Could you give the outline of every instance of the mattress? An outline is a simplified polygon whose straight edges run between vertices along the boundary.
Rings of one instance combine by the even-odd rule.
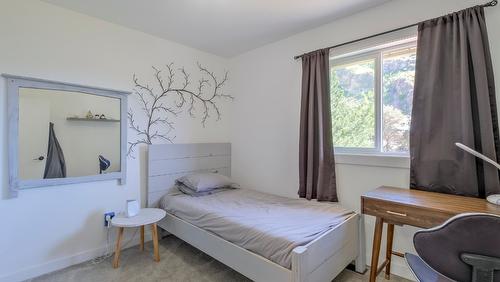
[[[266,258],[286,268],[291,269],[291,252],[295,247],[305,245],[321,235],[342,223],[354,213],[335,203],[322,203],[300,199],[292,199],[264,193],[248,189],[234,189],[226,191],[198,197],[191,196],[175,191],[166,195],[161,199],[160,206],[168,212],[196,226],[212,233],[230,242]]]

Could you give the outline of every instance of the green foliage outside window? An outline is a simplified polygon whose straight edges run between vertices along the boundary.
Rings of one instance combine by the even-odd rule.
[[[370,91],[360,94],[361,97],[350,97],[345,95],[345,91],[339,84],[339,82],[335,75],[332,75],[330,89],[331,87],[331,93],[332,123],[333,129],[333,143],[338,147],[374,148],[375,142],[375,121],[374,92]]]
[[[369,59],[331,68],[330,83],[333,135],[333,142],[336,147],[359,148],[375,148],[376,131],[375,96],[374,92],[375,86],[375,59]],[[384,54],[382,65],[382,121],[381,128],[382,152],[408,152],[409,146],[409,132],[415,68],[415,53],[414,49],[405,49],[399,52]]]

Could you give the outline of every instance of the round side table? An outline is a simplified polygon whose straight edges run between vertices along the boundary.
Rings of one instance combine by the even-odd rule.
[[[138,215],[131,217],[119,216],[115,216],[111,221],[112,226],[115,226],[119,228],[118,234],[118,238],[116,244],[116,248],[114,257],[113,262],[113,268],[117,268],[119,266],[120,250],[120,245],[122,240],[124,228],[136,227],[140,227],[140,250],[143,251],[144,249],[144,226],[151,224],[152,237],[154,249],[154,261],[158,262],[160,259],[158,247],[158,237],[157,224],[155,224],[166,216],[166,212],[164,210],[155,208],[144,208],[139,211]]]

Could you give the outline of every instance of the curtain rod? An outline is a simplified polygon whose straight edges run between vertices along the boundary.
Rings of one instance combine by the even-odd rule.
[[[357,42],[372,38],[390,33],[405,29],[416,26],[420,24],[420,23],[421,22],[401,27],[387,31],[372,35],[357,39],[346,42],[328,47],[326,48],[329,49],[337,48],[339,47]],[[482,5],[479,5],[484,8],[485,7],[492,7],[497,5],[498,4],[498,0],[494,0]],[[303,53],[305,54],[298,55],[294,57],[295,60],[300,58],[307,54],[308,53]]]

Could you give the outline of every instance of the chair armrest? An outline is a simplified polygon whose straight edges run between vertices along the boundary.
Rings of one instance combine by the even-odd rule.
[[[472,276],[472,282],[486,282],[493,281],[494,273],[495,270],[500,270],[500,258],[486,256],[474,254],[464,253],[460,255],[462,261],[471,266],[473,271]]]

